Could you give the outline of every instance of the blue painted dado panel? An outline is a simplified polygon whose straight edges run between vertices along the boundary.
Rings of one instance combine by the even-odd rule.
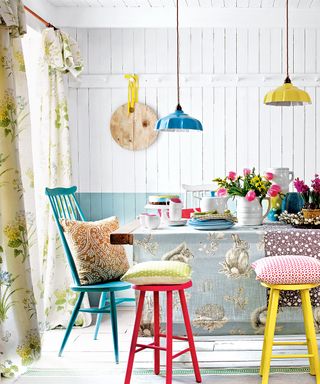
[[[114,215],[118,217],[121,224],[127,223],[135,219],[140,213],[145,211],[144,207],[147,202],[150,195],[160,194],[158,193],[78,193],[77,196],[81,207],[87,220],[99,220]]]

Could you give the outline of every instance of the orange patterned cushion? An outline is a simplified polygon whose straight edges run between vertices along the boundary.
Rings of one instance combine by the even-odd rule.
[[[110,245],[110,233],[119,228],[119,223],[117,217],[111,217],[106,219],[94,222],[88,222],[76,221],[65,219],[60,220],[61,225],[65,233],[66,238],[76,265],[81,285],[101,283],[113,280],[118,279],[128,271],[129,265],[124,248],[119,245]]]

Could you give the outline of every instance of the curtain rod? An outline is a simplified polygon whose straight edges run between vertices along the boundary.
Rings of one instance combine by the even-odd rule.
[[[54,30],[59,30],[55,26],[48,22],[27,6],[24,6],[25,10],[28,12],[42,23],[48,28],[54,28]]]

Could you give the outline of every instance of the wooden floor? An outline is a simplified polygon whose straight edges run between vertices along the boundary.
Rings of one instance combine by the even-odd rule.
[[[119,323],[120,353],[120,363],[117,367],[114,363],[110,319],[106,318],[102,323],[98,340],[93,340],[94,326],[82,329],[74,329],[70,337],[63,356],[59,358],[57,354],[65,330],[54,330],[44,334],[42,358],[32,368],[39,369],[40,374],[32,376],[28,375],[18,378],[15,382],[19,384],[48,384],[55,383],[64,384],[75,383],[79,384],[86,383],[122,384],[128,355],[134,318],[134,312],[132,308],[119,310],[118,317]],[[220,337],[203,337],[196,339],[196,346],[201,368],[258,367],[262,344],[261,336],[222,336]],[[204,378],[203,383],[248,383],[257,384],[261,381],[257,375],[251,376],[214,376]],[[270,384],[287,383],[308,384],[315,383],[315,379],[307,374],[286,375],[274,374],[270,380]],[[135,368],[153,368],[153,351],[142,351],[136,355]],[[163,377],[143,376],[133,377],[132,384],[157,383],[165,383]],[[286,366],[307,366],[307,360],[296,359],[283,361],[279,360],[273,362],[273,366],[277,365]],[[174,368],[181,368],[190,367],[190,356],[186,354],[175,360]],[[194,383],[193,376],[180,376],[173,383]],[[184,350],[184,342],[175,342],[174,351]],[[278,347],[277,354],[285,353],[286,349]],[[304,347],[295,347],[295,352]],[[144,337],[143,342],[149,342]],[[162,364],[165,362],[162,355]]]

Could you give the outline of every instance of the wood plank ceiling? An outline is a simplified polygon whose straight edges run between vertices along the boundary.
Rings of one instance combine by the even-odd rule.
[[[149,8],[154,7],[173,7],[175,4],[175,0],[48,0],[48,2],[57,7],[134,7],[145,7]],[[284,7],[285,0],[180,0],[181,6],[190,7],[207,7],[230,8],[275,8]],[[320,8],[320,0],[290,0],[290,7],[295,8]]]

